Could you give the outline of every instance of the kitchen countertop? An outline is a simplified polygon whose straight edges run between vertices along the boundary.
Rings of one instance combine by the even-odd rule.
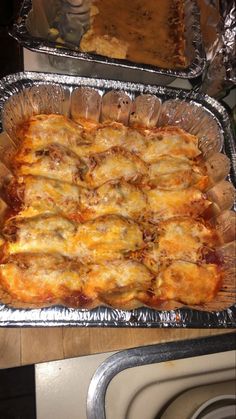
[[[70,358],[79,356],[120,350],[134,347],[159,343],[207,336],[228,333],[229,329],[162,329],[96,328],[67,328],[58,327],[54,328],[4,328],[0,329],[0,368],[6,368]],[[40,54],[36,54],[25,50],[24,52],[25,70],[56,71],[48,66],[46,60],[46,56],[40,58]],[[189,88],[190,85],[184,85],[183,88]],[[181,81],[186,84],[188,81]]]
[[[149,329],[97,328],[60,328],[4,328],[0,329],[0,368],[7,368],[38,363],[55,360],[64,359],[86,355],[119,350],[134,347],[172,341],[181,340],[220,334],[228,333],[229,329]]]

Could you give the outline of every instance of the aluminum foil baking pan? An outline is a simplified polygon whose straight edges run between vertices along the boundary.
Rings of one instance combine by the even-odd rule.
[[[45,53],[53,56],[49,61],[61,70],[85,76],[90,75],[94,77],[101,75],[104,77],[109,78],[130,81],[142,81],[146,83],[162,84],[166,84],[176,77],[191,79],[201,75],[205,67],[205,52],[203,47],[200,26],[199,10],[195,0],[185,0],[186,55],[189,61],[189,66],[184,69],[164,69],[150,65],[136,64],[126,60],[114,59],[93,54],[80,52],[72,49],[72,47],[67,48],[46,39],[45,25],[43,30],[39,29],[44,25],[36,25],[37,13],[35,17],[30,13],[32,6],[32,0],[24,0],[22,6],[20,14],[10,33],[22,46],[36,52]]]
[[[159,87],[100,79],[85,78],[45,73],[26,72],[11,75],[4,78],[0,83],[0,109],[5,122],[8,114],[8,125],[14,116],[16,105],[18,95],[25,100],[25,108],[20,106],[20,110],[24,115],[25,109],[37,113],[47,111],[69,114],[71,104],[71,94],[78,86],[96,89],[102,96],[112,90],[116,92],[124,92],[132,100],[140,94],[154,94],[161,104],[162,108],[166,107],[172,112],[175,106],[180,104],[183,117],[189,121],[190,114],[199,115],[195,119],[195,129],[200,129],[202,138],[212,135],[217,146],[218,151],[222,149],[228,156],[233,164],[228,179],[231,183],[236,183],[236,156],[233,136],[227,112],[217,101],[207,96],[198,93],[163,87]],[[130,311],[100,307],[91,310],[83,309],[74,309],[57,306],[40,309],[15,309],[3,304],[0,305],[0,326],[89,326],[124,327],[235,327],[236,305],[232,305],[232,297],[230,307],[223,309],[207,311],[185,308],[172,309],[163,311],[141,307]],[[34,100],[38,101],[39,93],[43,88],[44,94],[39,104],[40,108],[35,107]],[[174,119],[174,124],[181,125],[183,121]],[[175,114],[167,117],[175,117]],[[235,290],[233,290],[233,296],[235,296]],[[54,90],[54,95],[50,94]]]

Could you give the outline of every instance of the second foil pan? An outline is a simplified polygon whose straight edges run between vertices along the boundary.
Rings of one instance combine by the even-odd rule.
[[[205,53],[202,42],[199,11],[196,0],[184,0],[185,49],[185,54],[189,63],[187,67],[182,69],[162,68],[155,66],[144,64],[131,62],[127,60],[110,58],[92,53],[85,53],[69,44],[66,47],[58,42],[49,40],[47,35],[49,28],[48,22],[54,17],[45,17],[45,13],[41,13],[36,10],[32,12],[32,0],[24,0],[22,4],[20,15],[10,32],[13,37],[24,47],[33,51],[48,54],[50,63],[61,72],[66,72],[83,76],[89,75],[95,77],[102,76],[106,78],[127,81],[133,81],[154,84],[165,85],[169,83],[177,77],[187,79],[192,79],[201,75],[205,67]],[[53,7],[46,7],[52,15],[52,9],[56,8],[56,2],[51,2]],[[40,11],[43,9],[41,4]]]

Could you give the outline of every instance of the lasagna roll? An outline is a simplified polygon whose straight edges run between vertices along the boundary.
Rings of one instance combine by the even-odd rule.
[[[116,260],[105,263],[91,265],[84,285],[84,294],[91,299],[97,299],[113,307],[123,308],[127,308],[132,301],[132,307],[134,306],[134,302],[144,298],[147,291],[151,286],[153,275],[143,264],[130,260]]]
[[[160,222],[157,228],[158,233],[156,238],[156,242],[152,243],[143,251],[142,260],[148,267],[157,272],[162,265],[167,265],[174,260],[182,260],[196,263],[204,261],[208,258],[208,254],[212,253],[214,248],[220,244],[220,240],[216,231],[209,224],[209,226],[202,220],[196,220],[186,217],[176,217]]]
[[[6,195],[8,198],[9,203],[14,210],[20,210],[18,215],[25,218],[49,212],[52,213],[60,213],[71,219],[77,219],[79,212],[80,190],[76,185],[74,185],[53,179],[49,179],[45,180],[45,178],[38,176],[29,176],[19,177],[18,179],[14,178],[6,188]]]
[[[96,154],[90,157],[87,163],[88,165],[88,170],[85,174],[84,179],[89,187],[95,188],[103,184],[108,181],[122,179],[126,181],[134,182],[140,180],[143,176],[147,175],[148,170],[144,162],[135,155],[121,148],[117,148],[115,147],[103,153]]]
[[[77,225],[65,218],[58,215],[52,215],[42,215],[30,218],[15,217],[8,220],[3,230],[4,237],[8,240],[5,246],[4,253],[7,255],[25,252],[40,253],[42,252],[47,253],[60,253],[66,256],[71,256],[71,250],[73,239],[76,235],[77,229]]]
[[[50,144],[54,143],[59,144],[72,150],[76,149],[79,144],[84,142],[83,131],[82,127],[66,117],[62,115],[52,114],[50,115],[42,114],[33,116],[26,122],[20,125],[17,130],[17,135],[24,149],[36,149],[48,147]]]
[[[157,276],[155,289],[154,287],[155,298],[160,301],[173,300],[190,305],[207,303],[215,297],[221,285],[221,274],[217,265],[211,264],[195,264],[191,262],[183,261],[173,261],[168,267],[163,269]]]
[[[95,218],[102,215],[111,214],[115,214],[136,219],[146,211],[147,203],[147,199],[145,193],[135,185],[122,181],[117,181],[113,182],[108,182],[96,189],[90,190],[82,189],[80,198],[81,202],[81,216],[83,220]]]
[[[66,299],[68,295],[72,295],[76,292],[79,305],[83,305],[84,300],[82,292],[84,277],[84,267],[74,261],[69,260],[59,255],[43,254],[34,254],[24,253],[11,256],[5,263],[0,265],[0,279],[1,285],[9,294],[15,302],[22,302],[31,304],[42,305],[56,303],[63,303]]]
[[[197,189],[193,187],[190,187],[186,189],[174,190],[164,190],[156,188],[151,189],[146,191],[147,198],[151,213],[150,214],[150,219],[154,222],[158,222],[162,220],[177,216],[186,216],[197,217],[204,213],[204,212],[211,204],[211,203],[202,192]]]
[[[78,185],[83,185],[83,181],[82,181],[84,173],[87,169],[85,163],[75,154],[60,144],[49,144],[51,145],[35,149],[24,149],[19,151],[15,158],[14,172],[19,176],[32,175],[45,177],[59,180]]]
[[[163,155],[192,159],[196,158],[201,153],[198,147],[198,141],[197,137],[187,133],[180,128],[176,127],[165,127],[163,128],[158,128],[155,130],[146,131],[146,135],[147,147],[143,150],[142,155],[142,159],[147,163],[151,163],[155,162],[157,158]]]
[[[88,263],[105,259],[109,260],[120,257],[128,251],[133,251],[143,246],[143,235],[141,230],[135,222],[119,216],[112,215],[101,217],[87,222],[83,224],[76,224],[69,220],[58,215],[46,215],[25,219],[19,218],[14,218],[8,221],[3,232],[8,241],[5,245],[4,253],[7,255],[25,252],[31,252],[38,253],[42,252],[55,253],[59,253],[65,256],[78,258]]]

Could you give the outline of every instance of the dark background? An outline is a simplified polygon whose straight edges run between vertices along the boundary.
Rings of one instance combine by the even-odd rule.
[[[0,419],[36,419],[35,387],[34,366],[28,366],[17,368],[5,369],[0,370]]]
[[[0,370],[0,419],[36,419],[35,388],[34,366],[26,366],[26,367],[6,369]],[[0,78],[6,75],[23,70],[23,56],[22,49],[15,40],[8,35],[8,31],[18,13],[21,1],[13,0],[0,0]]]
[[[23,70],[23,56],[22,49],[14,39],[8,35],[8,31],[13,22],[16,17],[20,7],[21,1],[19,0],[0,0],[0,78],[6,75]]]

